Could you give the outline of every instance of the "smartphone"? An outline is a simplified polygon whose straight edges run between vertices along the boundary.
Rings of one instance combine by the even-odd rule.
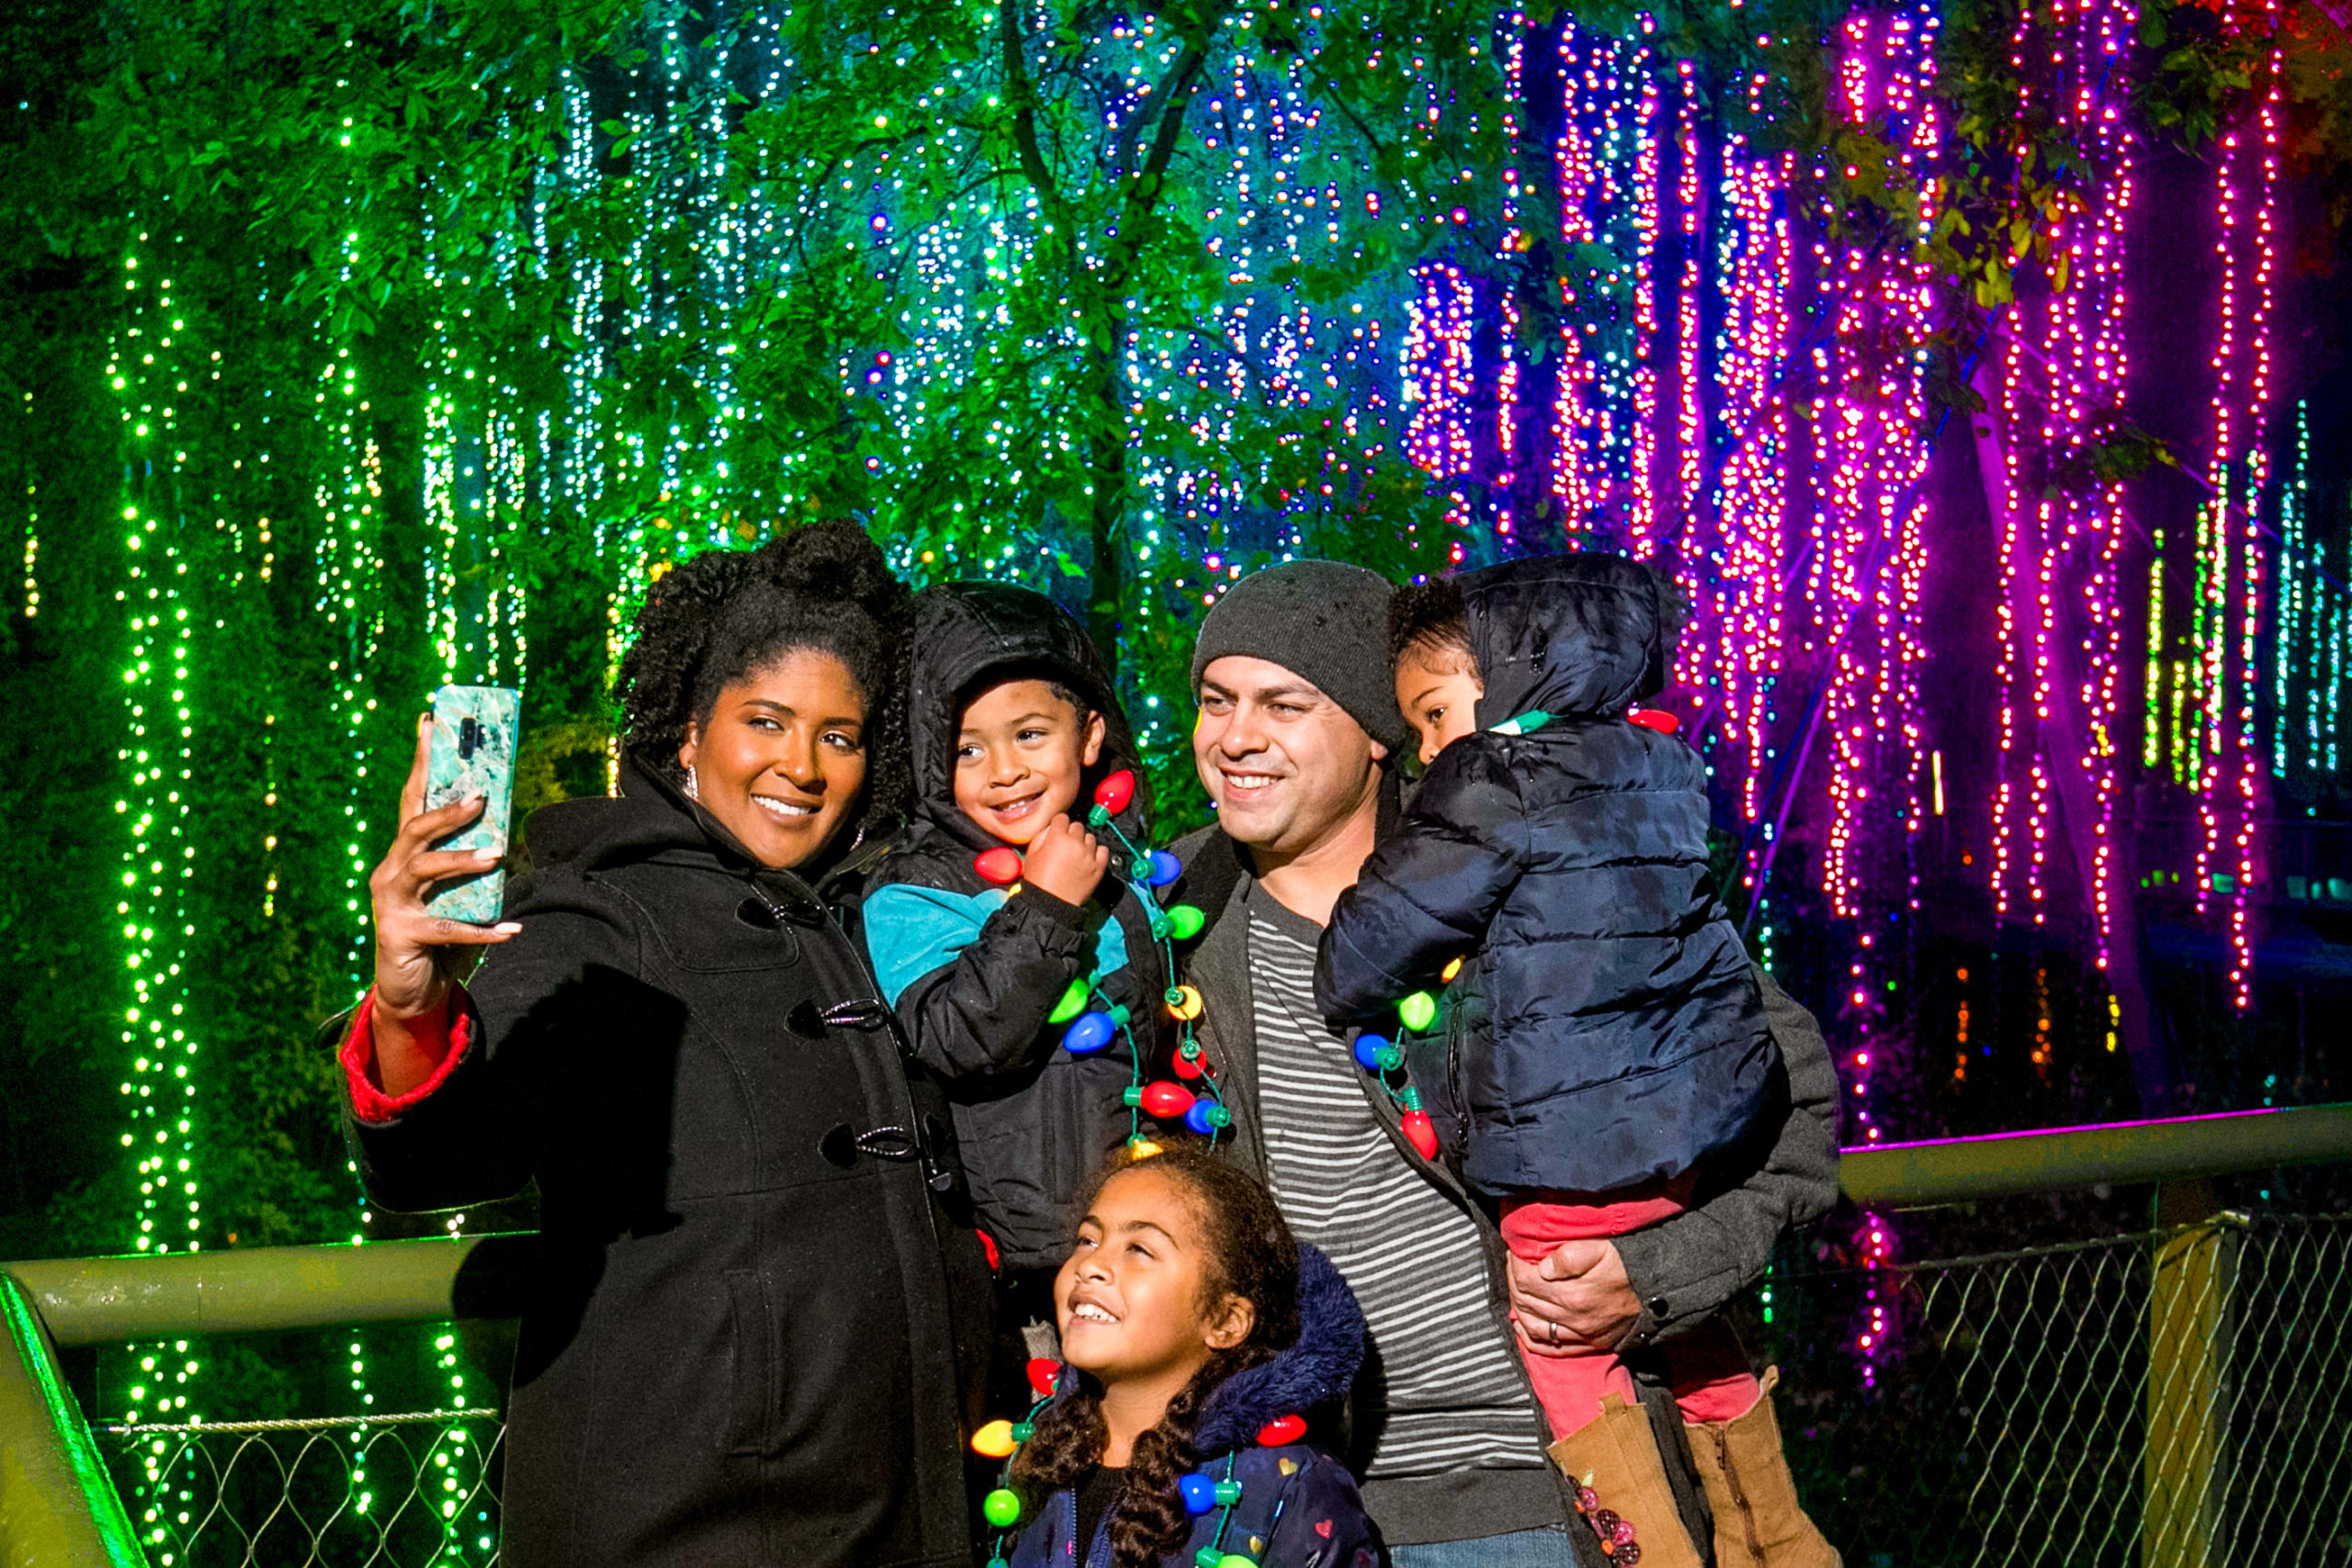
[[[443,851],[495,848],[503,854],[508,846],[520,694],[506,688],[448,685],[434,694],[424,808],[428,810],[479,795],[486,802],[480,818],[432,847]],[[426,898],[426,908],[435,916],[479,924],[495,923],[502,913],[504,878],[503,866],[440,884]]]

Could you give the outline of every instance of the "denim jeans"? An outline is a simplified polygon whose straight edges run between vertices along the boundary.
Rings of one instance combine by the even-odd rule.
[[[1577,1560],[1564,1526],[1526,1530],[1484,1538],[1440,1543],[1392,1546],[1389,1556],[1395,1568],[1577,1568]]]

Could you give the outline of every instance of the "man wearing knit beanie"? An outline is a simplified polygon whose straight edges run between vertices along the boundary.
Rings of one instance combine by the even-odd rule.
[[[1385,642],[1391,585],[1375,572],[1344,562],[1296,559],[1262,570],[1237,582],[1214,606],[1202,624],[1191,666],[1191,683],[1197,695],[1206,669],[1222,657],[1244,656],[1281,666],[1312,683],[1389,751],[1402,750],[1411,738],[1396,702]]]
[[[1307,919],[1322,923],[1371,851],[1381,799],[1395,799],[1388,760],[1408,739],[1386,671],[1385,636],[1390,584],[1373,571],[1340,562],[1299,559],[1262,570],[1233,585],[1204,619],[1192,666],[1193,687],[1201,705],[1194,733],[1195,764],[1226,837],[1242,851],[1268,895]]]
[[[1215,916],[1187,970],[1205,1003],[1197,1035],[1232,1110],[1236,1154],[1267,1180],[1298,1238],[1324,1249],[1353,1288],[1367,1323],[1368,1363],[1383,1370],[1354,1391],[1352,1429],[1373,1435],[1360,1464],[1363,1500],[1401,1568],[1511,1562],[1569,1568],[1582,1561],[1566,1526],[1570,1506],[1542,1450],[1544,1432],[1487,1283],[1495,1262],[1483,1223],[1450,1175],[1415,1156],[1402,1137],[1396,1108],[1321,1019],[1311,992],[1317,944],[1338,896],[1354,883],[1397,798],[1390,759],[1407,741],[1386,657],[1387,582],[1363,569],[1323,560],[1277,565],[1237,583],[1204,619],[1193,667],[1200,709],[1193,740],[1196,766],[1219,822],[1179,845],[1183,898]]]
[[[1739,1237],[1738,1256],[1766,1258],[1800,1188],[1825,1205],[1835,1195],[1837,1078],[1816,1024],[1758,972],[1794,1102],[1768,1158],[1747,1180],[1655,1228],[1637,1278],[1615,1242],[1573,1242],[1534,1269],[1509,1259],[1493,1225],[1445,1164],[1419,1157],[1402,1134],[1398,1107],[1318,1014],[1311,983],[1322,927],[1398,811],[1392,758],[1407,747],[1386,649],[1388,584],[1374,573],[1336,561],[1292,561],[1240,580],[1204,618],[1193,662],[1195,765],[1219,819],[1175,846],[1184,872],[1174,899],[1204,909],[1209,923],[1184,962],[1204,1006],[1195,1033],[1230,1111],[1233,1155],[1270,1185],[1298,1239],[1322,1248],[1354,1289],[1367,1325],[1367,1367],[1350,1404],[1363,1500],[1400,1568],[1608,1568],[1610,1562],[1543,1452],[1550,1435],[1523,1379],[1511,1316],[1495,1302],[1489,1280],[1507,1269],[1520,1314],[1544,1322],[1554,1345],[1625,1353],[1711,1310],[1739,1282],[1716,1278],[1725,1234]],[[1705,1527],[1695,1511],[1681,1522],[1695,1540]]]

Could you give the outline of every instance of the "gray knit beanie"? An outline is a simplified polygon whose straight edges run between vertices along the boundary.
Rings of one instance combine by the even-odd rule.
[[[1303,559],[1271,566],[1238,581],[1213,606],[1202,623],[1190,671],[1196,695],[1206,666],[1223,656],[1253,657],[1277,664],[1311,682],[1392,751],[1403,750],[1410,737],[1396,704],[1386,644],[1387,608],[1393,586],[1374,571],[1339,561]]]

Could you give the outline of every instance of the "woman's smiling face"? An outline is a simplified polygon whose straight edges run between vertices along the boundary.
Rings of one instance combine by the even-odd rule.
[[[868,703],[845,663],[830,653],[796,648],[720,690],[707,715],[690,728],[678,761],[693,773],[698,801],[765,867],[786,870],[805,863],[823,851],[854,807],[865,781]]]

